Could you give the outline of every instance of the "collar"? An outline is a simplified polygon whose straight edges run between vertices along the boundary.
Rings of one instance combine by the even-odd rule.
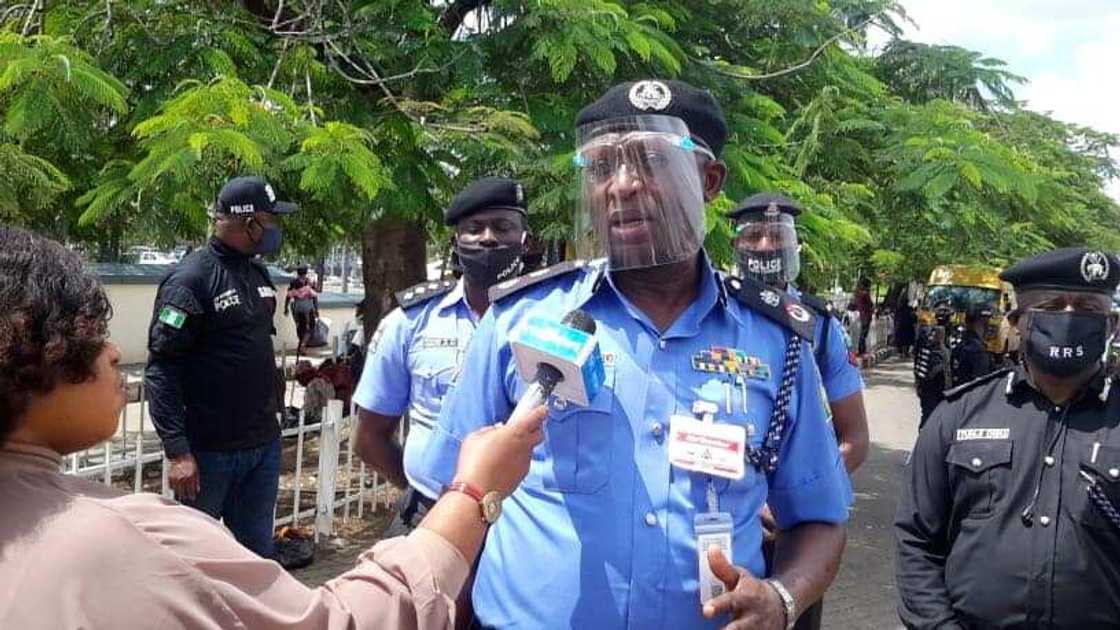
[[[694,336],[700,332],[700,325],[717,304],[727,307],[728,299],[726,291],[705,251],[701,248],[699,257],[700,275],[700,284],[696,298],[663,335],[672,331],[673,336]],[[594,281],[586,285],[591,289],[580,297],[578,304],[580,308],[596,293],[607,287],[634,318],[647,324],[651,329],[655,329],[649,319],[627,299],[614,282],[613,275],[608,269],[605,260],[601,267],[594,272],[599,275]]]
[[[1020,362],[1011,372],[1006,381],[1005,394],[1009,397],[1027,392],[1042,398],[1052,405],[1042,392],[1036,388],[1024,363]],[[1097,373],[1070,402],[1078,404],[1085,400],[1100,400],[1100,395],[1104,391],[1106,384],[1105,369],[1100,369]]]
[[[437,304],[437,310],[442,312],[461,303],[470,311],[470,307],[465,298],[464,278],[460,277],[455,286],[447,293],[443,296]]]
[[[229,246],[216,236],[211,236],[208,245],[211,252],[216,256],[222,259],[247,260],[253,257],[243,253]]]
[[[24,443],[8,441],[0,445],[0,470],[34,471],[59,472],[61,467],[62,459],[58,453],[48,448]]]

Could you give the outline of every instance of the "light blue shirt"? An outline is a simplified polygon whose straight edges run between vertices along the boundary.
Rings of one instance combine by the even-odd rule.
[[[543,442],[535,449],[528,477],[503,504],[503,516],[488,534],[472,594],[476,613],[485,625],[501,628],[689,629],[717,627],[702,617],[698,591],[698,559],[693,517],[706,510],[707,476],[672,468],[666,456],[670,415],[691,415],[693,402],[702,398],[719,403],[716,421],[746,425],[754,447],[762,445],[780,380],[789,331],[745,307],[727,293],[705,258],[698,298],[663,334],[619,292],[599,264],[543,281],[493,304],[474,335],[460,378],[449,395],[421,466],[427,484],[440,487],[453,479],[461,440],[473,430],[506,418],[527,385],[518,377],[508,341],[512,329],[531,312],[560,316],[581,307],[596,320],[598,338],[606,366],[606,384],[588,407],[551,405]],[[733,514],[733,561],[760,576],[764,571],[759,511],[767,501],[783,529],[805,521],[845,522],[851,495],[845,471],[819,396],[819,380],[807,344],[802,344],[802,365],[790,407],[791,424],[782,447],[778,469],[769,480],[750,465],[741,481],[715,480],[720,510]],[[747,380],[746,412],[738,387],[728,387],[725,375],[693,369],[692,357],[715,346],[738,348],[770,368],[768,378]]]
[[[457,373],[476,325],[476,318],[465,298],[463,283],[461,279],[450,292],[404,309],[397,308],[384,318],[372,338],[363,372],[354,396],[355,403],[369,411],[391,417],[401,416],[408,412],[409,428],[404,447],[404,472],[411,486],[430,498],[438,498],[441,486],[431,486],[420,481],[417,472],[447,392]]]
[[[813,341],[815,350],[825,343],[824,336],[828,335],[824,356],[817,363],[829,404],[844,399],[863,390],[864,384],[858,367],[853,364],[841,323],[837,317],[825,317],[815,313],[818,317],[815,325]],[[789,293],[800,298],[801,292],[790,285]],[[814,351],[814,358],[818,354]]]

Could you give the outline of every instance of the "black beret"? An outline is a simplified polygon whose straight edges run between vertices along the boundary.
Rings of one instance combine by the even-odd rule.
[[[485,177],[475,181],[455,197],[444,213],[445,224],[450,226],[471,215],[484,210],[495,209],[511,210],[526,214],[527,203],[522,185],[514,180],[502,177]]]
[[[1068,291],[1087,291],[1109,294],[1113,293],[1120,279],[1120,260],[1114,254],[1082,247],[1072,247],[1050,251],[1019,262],[1001,273],[999,278],[1012,284],[1017,291],[1044,289]]]
[[[746,215],[765,212],[772,204],[778,211],[796,217],[802,212],[801,207],[794,201],[778,193],[769,193],[763,192],[748,197],[734,208],[726,213],[727,217],[734,220],[742,218]]]
[[[704,143],[718,157],[726,141],[728,133],[727,125],[721,107],[707,90],[698,89],[684,82],[673,80],[645,80],[625,83],[612,87],[602,96],[579,112],[576,122],[577,127],[614,118],[642,115],[663,115],[679,118],[686,124],[693,138]]]

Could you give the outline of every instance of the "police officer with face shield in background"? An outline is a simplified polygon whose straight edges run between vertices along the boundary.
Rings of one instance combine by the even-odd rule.
[[[396,294],[399,307],[382,319],[368,347],[366,362],[354,398],[359,407],[360,422],[354,447],[361,458],[400,487],[408,486],[400,502],[398,513],[384,535],[395,536],[407,534],[418,524],[438,498],[443,488],[425,485],[414,472],[428,442],[444,398],[460,368],[470,338],[490,303],[487,291],[495,284],[519,276],[527,233],[527,200],[521,183],[504,177],[486,177],[475,181],[452,200],[444,214],[445,223],[453,228],[453,249],[455,265],[462,277],[457,281],[424,282]],[[408,434],[403,447],[395,439],[403,415],[408,414]]]
[[[152,419],[170,463],[167,479],[178,500],[223,520],[240,543],[265,558],[272,554],[273,515],[278,485],[280,454],[273,317],[276,307],[276,290],[259,256],[276,254],[281,248],[282,230],[277,217],[295,211],[296,205],[278,200],[273,187],[260,177],[237,177],[223,187],[210,213],[214,232],[207,246],[190,254],[170,270],[158,289],[149,334],[149,360],[144,377]]]
[[[800,271],[800,245],[794,221],[802,210],[796,202],[780,194],[760,193],[746,199],[726,215],[736,223],[735,251],[741,274],[745,277],[792,294],[817,314],[813,337],[813,354],[819,368],[840,449],[849,473],[854,472],[866,458],[869,442],[866,413],[863,400],[863,382],[857,365],[845,342],[842,324],[825,301],[814,296],[801,293],[794,285]]]
[[[1015,288],[1018,307],[1010,316],[1023,338],[1023,364],[994,372],[949,391],[919,435],[905,479],[896,524],[899,612],[908,629],[1068,628],[1091,629],[1116,628],[1120,617],[1120,401],[1120,395],[1104,368],[1118,318],[1111,311],[1111,297],[1120,279],[1120,260],[1111,254],[1079,247],[1052,251],[1018,263],[1000,275]]]
[[[801,212],[800,206],[785,196],[774,193],[760,193],[749,197],[726,215],[735,223],[736,234],[734,247],[740,271],[743,277],[795,296],[817,314],[813,335],[813,355],[820,373],[825,395],[832,415],[832,426],[848,472],[853,473],[866,458],[869,442],[869,434],[862,392],[863,382],[853,355],[848,350],[841,323],[824,300],[802,293],[793,285],[800,272],[800,245],[794,221]],[[819,602],[801,616],[796,627],[805,630],[820,628],[823,605]],[[764,523],[774,536],[773,520],[768,509],[762,515]]]

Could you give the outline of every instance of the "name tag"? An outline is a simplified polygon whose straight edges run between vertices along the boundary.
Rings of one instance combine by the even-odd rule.
[[[261,298],[276,298],[276,291],[272,287],[264,286],[258,286],[258,293]]]
[[[956,441],[985,440],[1009,440],[1010,428],[975,428],[973,429],[958,429],[956,432]]]
[[[442,348],[458,348],[458,338],[425,337],[419,338],[419,347],[423,349]]]
[[[745,471],[744,453],[747,435],[746,428],[740,425],[705,422],[686,416],[675,415],[670,418],[670,437],[668,451],[670,463],[679,468],[734,480],[742,479]]]

